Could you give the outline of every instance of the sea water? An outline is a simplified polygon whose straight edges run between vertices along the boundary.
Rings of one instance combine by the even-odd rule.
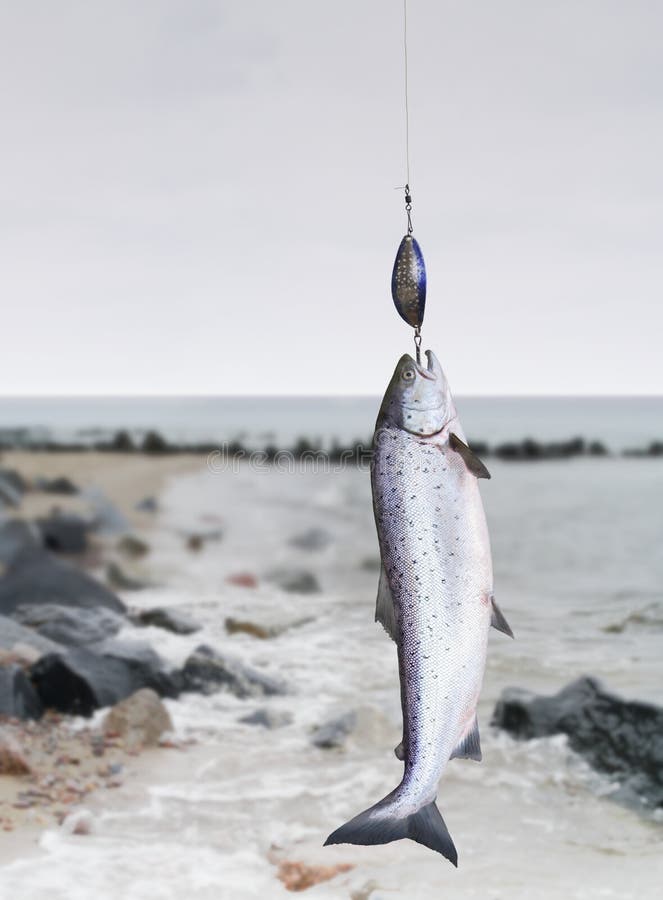
[[[333,441],[369,441],[380,401],[378,397],[0,397],[0,439],[4,429],[27,428],[27,439],[93,443],[107,438],[123,428],[139,438],[148,430],[157,430],[172,442],[225,442],[238,439],[255,448],[270,443],[283,448],[303,437],[328,445]],[[468,437],[492,444],[529,437],[545,441],[563,440],[577,436],[605,442],[610,449],[617,451],[663,439],[663,397],[460,397],[455,399]]]

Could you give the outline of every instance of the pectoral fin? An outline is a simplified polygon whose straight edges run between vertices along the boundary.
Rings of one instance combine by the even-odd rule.
[[[461,456],[468,470],[478,478],[482,478],[491,479],[490,474],[483,462],[475,454],[455,433],[450,433],[449,446]]]
[[[397,628],[393,601],[387,576],[383,565],[380,574],[376,604],[375,621],[380,622],[389,636],[395,641],[397,636]]]
[[[491,603],[492,609],[491,622],[491,626],[514,639],[514,635],[507,621],[493,597],[491,597]]]
[[[466,734],[461,740],[452,753],[449,759],[460,758],[466,758],[481,762],[482,754],[480,744],[480,738],[476,713],[472,723]]]

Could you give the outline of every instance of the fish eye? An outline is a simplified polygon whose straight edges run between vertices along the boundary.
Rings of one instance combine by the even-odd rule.
[[[415,373],[413,369],[409,368],[408,368],[403,371],[402,376],[403,380],[413,380],[415,377]]]

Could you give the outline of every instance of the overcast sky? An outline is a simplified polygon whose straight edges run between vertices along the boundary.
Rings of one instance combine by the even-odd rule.
[[[215,2],[175,0],[24,0],[0,6],[0,271],[1,311],[0,393],[381,393],[398,356],[411,348],[411,332],[392,307],[389,286],[393,257],[405,227],[400,186],[404,180],[401,0]],[[409,0],[411,144],[415,231],[425,254],[430,279],[423,345],[436,349],[456,393],[663,393],[663,65],[663,4],[658,0]]]

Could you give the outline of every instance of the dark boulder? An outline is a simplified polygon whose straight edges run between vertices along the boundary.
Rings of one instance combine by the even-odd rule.
[[[109,638],[99,644],[91,645],[90,649],[105,658],[119,661],[126,665],[131,673],[135,684],[134,690],[145,687],[151,688],[161,696],[176,697],[181,689],[181,679],[178,673],[167,670],[165,663],[149,644],[143,641],[123,640],[115,638]]]
[[[99,582],[64,561],[58,560],[42,549],[24,549],[15,556],[5,574],[0,580],[0,614],[11,615],[17,607],[45,603],[84,608],[104,607],[122,615],[126,614],[126,608],[117,596]]]
[[[307,594],[316,593],[320,591],[320,586],[315,576],[307,570],[293,567],[282,567],[271,571],[265,575],[266,580],[273,584],[285,592]]]
[[[29,523],[19,519],[10,519],[0,524],[0,564],[8,565],[20,551],[26,548],[36,548],[41,546],[40,534],[36,527]]]
[[[237,659],[223,655],[206,645],[200,645],[187,659],[181,673],[184,690],[210,694],[224,688],[240,698],[285,694],[285,687],[279,680],[245,665]]]
[[[157,654],[145,645],[130,646],[119,642],[109,641],[92,649],[76,648],[64,652],[46,655],[31,667],[29,674],[44,707],[67,713],[88,716],[96,709],[113,705],[142,688],[151,688],[162,696],[176,696],[178,691],[176,680],[163,669],[163,665]]]
[[[78,609],[74,607],[48,603],[17,607],[12,617],[21,624],[35,630],[40,635],[64,646],[83,646],[102,641],[117,633],[126,621],[117,613],[103,607]]]
[[[68,478],[64,476],[60,476],[52,479],[44,478],[39,478],[35,480],[35,485],[36,489],[47,493],[67,496],[76,495],[79,491],[76,485]]]
[[[1,475],[0,476],[0,507],[5,506],[15,508],[19,506],[21,502],[21,492],[15,489],[12,483]]]
[[[249,714],[240,718],[239,722],[245,724],[264,727],[270,730],[286,726],[292,723],[293,719],[292,712],[272,710],[265,707],[262,707]]]
[[[37,520],[37,526],[40,532],[44,546],[53,552],[68,554],[79,554],[86,551],[88,544],[88,533],[92,527],[92,523],[82,517],[74,514],[55,511],[48,517]]]
[[[9,484],[20,496],[28,490],[28,484],[25,479],[18,470],[2,468],[0,471],[0,478],[5,484]]]
[[[135,510],[148,513],[157,513],[159,509],[159,504],[157,499],[153,496],[149,496],[144,498],[135,505]]]
[[[305,531],[292,537],[289,542],[291,546],[310,552],[320,551],[326,548],[331,544],[333,539],[329,532],[317,527],[313,527]]]
[[[76,715],[89,716],[98,708],[112,705],[134,692],[133,678],[129,669],[122,661],[103,657],[82,648],[76,648],[65,653],[49,654],[43,657],[30,668],[30,677],[45,708]]]
[[[39,634],[31,628],[25,626],[4,615],[0,615],[0,650],[11,651],[18,645],[24,648],[31,648],[40,655],[52,652],[56,652],[62,649],[59,644],[50,639]]]
[[[0,667],[0,715],[23,719],[39,719],[44,711],[38,695],[22,668],[16,665]]]
[[[317,727],[314,731],[311,737],[311,743],[315,746],[321,749],[337,749],[343,746],[347,738],[354,730],[357,724],[357,716],[354,710],[334,718]]]
[[[567,735],[570,747],[585,758],[596,770],[613,776],[620,786],[613,798],[626,803],[653,808],[663,808],[663,708],[639,701],[628,701],[606,691],[596,679],[584,676],[550,697],[536,695],[523,689],[509,688],[504,691],[494,711],[492,724],[507,731],[517,738],[523,740],[563,733]]]
[[[186,635],[200,630],[201,626],[186,614],[173,609],[169,609],[162,607],[158,607],[150,609],[131,612],[130,619],[136,626],[155,626],[174,633]]]

